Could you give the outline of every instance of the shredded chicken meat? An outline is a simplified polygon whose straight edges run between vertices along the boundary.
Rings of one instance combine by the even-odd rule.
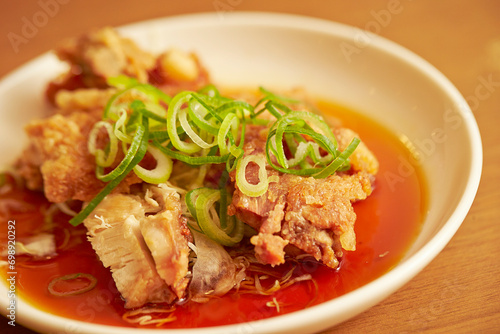
[[[190,234],[182,214],[179,194],[173,189],[163,184],[156,186],[150,185],[145,187],[145,192],[137,194],[113,194],[106,197],[94,211],[92,216],[85,220],[84,224],[88,230],[89,240],[97,254],[105,266],[110,268],[117,287],[126,302],[126,307],[131,308],[141,306],[149,302],[171,302],[177,297],[182,299],[187,286],[188,258],[189,252],[188,241]]]

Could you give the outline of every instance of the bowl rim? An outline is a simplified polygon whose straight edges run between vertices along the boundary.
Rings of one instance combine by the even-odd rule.
[[[149,25],[162,24],[179,27],[234,25],[290,28],[323,33],[343,38],[353,38],[355,33],[363,32],[370,35],[371,41],[367,47],[374,48],[389,54],[425,74],[448,96],[464,120],[465,130],[468,136],[472,157],[467,177],[468,181],[456,208],[443,225],[428,242],[409,257],[403,260],[387,273],[349,293],[312,307],[299,311],[266,319],[243,323],[213,327],[177,329],[140,329],[141,332],[170,333],[198,333],[203,334],[218,333],[286,333],[293,330],[320,330],[330,327],[366,310],[379,302],[408,282],[435,258],[451,239],[464,220],[473,202],[479,186],[482,171],[483,155],[480,133],[477,123],[466,101],[454,85],[439,71],[425,60],[411,51],[383,37],[346,24],[303,15],[277,13],[240,11],[224,13],[223,21],[214,20],[221,13],[213,12],[188,14],[152,19],[125,25],[117,28],[125,33],[144,28]],[[85,332],[132,333],[137,333],[139,329],[88,323],[45,313],[21,299],[17,301],[18,309],[22,309],[24,314],[16,313],[16,322],[37,330],[58,330],[69,331],[73,329]],[[43,54],[3,77],[0,83],[0,93],[8,88],[8,84],[29,73],[31,67],[47,61],[49,55]],[[338,309],[339,305],[342,309],[336,322],[324,324],[330,309]],[[2,312],[5,316],[5,300],[0,300]]]

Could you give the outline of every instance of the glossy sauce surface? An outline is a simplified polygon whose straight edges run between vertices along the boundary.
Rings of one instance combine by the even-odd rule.
[[[357,242],[357,251],[345,252],[339,269],[333,270],[315,262],[308,261],[298,264],[295,269],[298,274],[311,274],[315,282],[310,281],[300,282],[268,296],[232,292],[221,298],[216,298],[205,304],[188,303],[177,306],[173,314],[176,320],[165,324],[160,328],[177,328],[213,326],[257,320],[295,311],[326,301],[351,291],[379,277],[399,262],[418,232],[425,213],[425,181],[416,167],[414,173],[400,173],[410,154],[396,136],[377,124],[348,110],[321,101],[318,106],[334,125],[341,119],[341,124],[356,131],[378,158],[380,166],[373,194],[366,200],[354,204],[357,219],[355,227]],[[53,218],[57,223],[53,230],[58,248],[57,255],[49,259],[38,260],[26,255],[18,256],[16,262],[18,294],[35,306],[51,313],[86,322],[123,326],[139,326],[125,321],[121,318],[126,311],[108,269],[104,268],[87,241],[84,226],[73,227],[67,223],[68,216],[58,212]],[[2,246],[6,244],[7,221],[16,220],[16,241],[39,233],[44,221],[43,213],[51,205],[39,194],[18,189],[10,192],[0,195],[1,235]],[[80,295],[61,297],[52,296],[47,289],[49,282],[54,278],[78,272],[91,274],[98,279],[96,287],[90,291]],[[284,266],[275,270],[283,275],[291,268]],[[264,285],[272,283],[263,281]]]

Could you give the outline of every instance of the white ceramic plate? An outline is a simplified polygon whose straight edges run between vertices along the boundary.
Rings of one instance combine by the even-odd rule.
[[[452,237],[464,219],[473,201],[479,183],[482,164],[482,149],[477,125],[466,102],[452,84],[432,66],[411,52],[387,40],[355,28],[331,22],[297,16],[260,13],[213,13],[160,19],[132,25],[120,29],[122,33],[135,39],[144,48],[158,53],[172,46],[196,52],[210,72],[215,82],[224,86],[287,88],[299,86],[314,94],[340,103],[365,114],[408,139],[414,144],[429,182],[429,210],[421,232],[400,264],[380,278],[346,295],[305,310],[261,321],[214,328],[175,330],[150,330],[156,333],[311,333],[330,327],[358,314],[379,302],[406,283],[427,265],[442,249]],[[42,94],[45,84],[64,68],[50,53],[34,60],[8,76],[0,84],[0,141],[1,165],[8,165],[24,146],[22,128],[27,120],[41,114],[44,107]],[[103,326],[70,320],[43,312],[18,299],[16,317],[18,322],[38,331],[92,333],[137,333],[134,329]],[[0,287],[0,310],[5,314],[8,301],[6,288],[3,283]]]

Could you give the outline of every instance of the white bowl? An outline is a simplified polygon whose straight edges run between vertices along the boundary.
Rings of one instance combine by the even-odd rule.
[[[479,183],[482,165],[482,146],[476,122],[465,100],[451,83],[431,65],[411,52],[389,41],[360,29],[322,20],[297,16],[261,13],[215,13],[183,16],[155,20],[120,28],[122,33],[135,39],[142,47],[158,52],[172,46],[195,51],[209,70],[215,82],[227,86],[263,86],[277,88],[304,87],[307,91],[350,107],[383,124],[396,133],[406,136],[415,146],[428,181],[429,202],[427,215],[420,233],[401,262],[389,272],[368,284],[340,297],[302,311],[255,322],[212,328],[176,330],[142,330],[142,332],[167,333],[311,333],[330,327],[358,314],[381,301],[415,276],[440,252],[458,229],[472,204]],[[25,144],[21,139],[22,127],[26,120],[40,114],[43,86],[64,67],[51,55],[43,55],[6,77],[0,85],[0,153],[4,157],[15,157]],[[74,331],[80,333],[137,333],[136,329],[112,327],[79,322],[48,314],[19,299],[17,311],[17,322],[40,331]],[[0,288],[0,310],[4,313],[8,302],[6,288],[3,283]],[[10,163],[8,159],[3,158],[2,164]]]

